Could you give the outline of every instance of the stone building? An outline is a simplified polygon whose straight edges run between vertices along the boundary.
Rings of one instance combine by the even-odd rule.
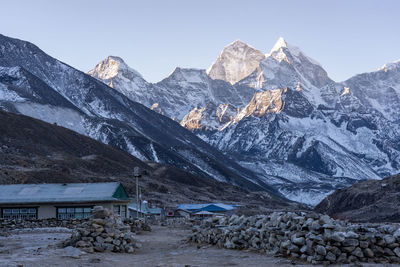
[[[109,183],[81,183],[59,184],[22,184],[0,185],[0,218],[7,219],[40,219],[55,218],[60,219],[87,218],[90,213],[90,209],[95,206],[102,206],[110,210],[124,218],[129,216],[128,204],[130,200],[126,191],[120,183],[115,182]]]

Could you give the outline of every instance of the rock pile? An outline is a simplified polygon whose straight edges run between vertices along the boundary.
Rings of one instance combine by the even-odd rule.
[[[207,219],[199,226],[194,226],[193,231],[189,238],[191,242],[212,244],[222,247],[232,249],[251,249],[300,260],[315,264],[349,263],[356,262],[400,263],[400,230],[399,225],[371,224],[352,224],[334,220],[328,216],[315,213],[293,212],[275,212],[269,215],[261,215],[248,217],[235,215],[228,217]]]
[[[70,239],[66,240],[63,245],[76,247],[88,253],[109,251],[112,252],[120,252],[133,253],[135,249],[141,247],[141,244],[136,242],[135,237],[134,239],[135,234],[131,232],[131,228],[129,225],[123,224],[119,216],[114,216],[109,210],[99,206],[95,206],[92,211],[90,218],[77,227]]]

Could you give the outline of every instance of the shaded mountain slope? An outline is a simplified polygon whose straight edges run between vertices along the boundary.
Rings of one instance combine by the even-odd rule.
[[[133,167],[137,166],[145,170],[152,170],[149,166],[140,160],[121,150],[113,148],[104,144],[70,130],[22,115],[0,111],[0,159],[2,171],[0,177],[2,183],[61,182],[80,181],[85,178],[108,179],[114,176],[128,176],[132,173]]]
[[[137,166],[141,168],[140,184],[145,198],[161,205],[171,205],[181,202],[208,201],[225,201],[241,203],[247,205],[258,206],[262,209],[281,208],[297,208],[297,204],[288,202],[284,199],[274,197],[265,192],[249,192],[245,189],[195,175],[172,166],[149,162],[144,162],[123,151],[104,144],[65,128],[25,116],[8,112],[0,111],[0,183],[62,183],[85,182],[118,181],[124,184],[131,196],[135,196],[135,180],[132,175],[133,167]]]
[[[357,183],[347,188],[338,190],[328,196],[320,203],[315,208],[316,211],[326,213],[332,216],[340,219],[344,219],[357,222],[399,222],[400,218],[400,175],[394,175],[381,180],[370,180]]]

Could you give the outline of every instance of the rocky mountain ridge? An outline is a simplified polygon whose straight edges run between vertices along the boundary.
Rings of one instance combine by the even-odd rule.
[[[400,218],[400,212],[398,207],[400,198],[400,175],[395,175],[381,180],[370,180],[361,182],[353,185],[348,188],[338,190],[328,196],[320,203],[315,208],[317,211],[326,213],[336,218],[358,222],[398,222]]]
[[[51,57],[32,44],[24,41],[0,35],[0,108],[9,111],[26,115],[63,126],[105,143],[124,150],[142,160],[148,160],[177,167],[199,176],[227,182],[253,190],[266,190],[272,194],[280,195],[276,191],[260,180],[255,182],[256,175],[251,171],[243,167],[184,128],[174,121],[153,111],[139,103],[133,101],[123,94],[96,79],[65,64]],[[119,67],[124,65],[118,58],[110,58],[108,62]],[[112,71],[108,75],[98,77],[111,77]],[[127,71],[132,71],[124,66]]]
[[[156,104],[158,109],[163,111],[165,115],[180,121],[182,125],[195,133],[202,139],[232,157],[243,166],[255,171],[264,182],[270,184],[291,199],[315,205],[328,194],[336,189],[348,186],[359,180],[370,179],[379,179],[396,172],[400,162],[400,127],[398,119],[400,90],[398,85],[400,80],[399,62],[391,63],[375,72],[358,75],[340,83],[334,82],[320,64],[306,55],[298,48],[280,38],[269,53],[265,54],[240,41],[234,42],[226,47],[207,71],[177,68],[168,78],[145,89],[148,95],[154,97],[149,106]]]

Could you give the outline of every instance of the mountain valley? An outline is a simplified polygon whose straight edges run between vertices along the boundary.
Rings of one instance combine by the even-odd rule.
[[[400,102],[400,62],[389,63],[375,72],[361,74],[339,83],[332,80],[319,63],[307,56],[298,48],[289,44],[281,37],[267,54],[239,40],[226,46],[208,70],[177,68],[167,77],[158,83],[149,83],[135,70],[130,67],[119,57],[109,56],[85,74],[47,55],[34,44],[0,35],[0,109],[26,115],[62,126],[127,152],[141,160],[170,165],[200,177],[211,178],[253,191],[265,190],[270,195],[315,206],[325,197],[337,189],[344,188],[362,180],[377,179],[396,174],[400,165],[400,122],[398,118]]]

